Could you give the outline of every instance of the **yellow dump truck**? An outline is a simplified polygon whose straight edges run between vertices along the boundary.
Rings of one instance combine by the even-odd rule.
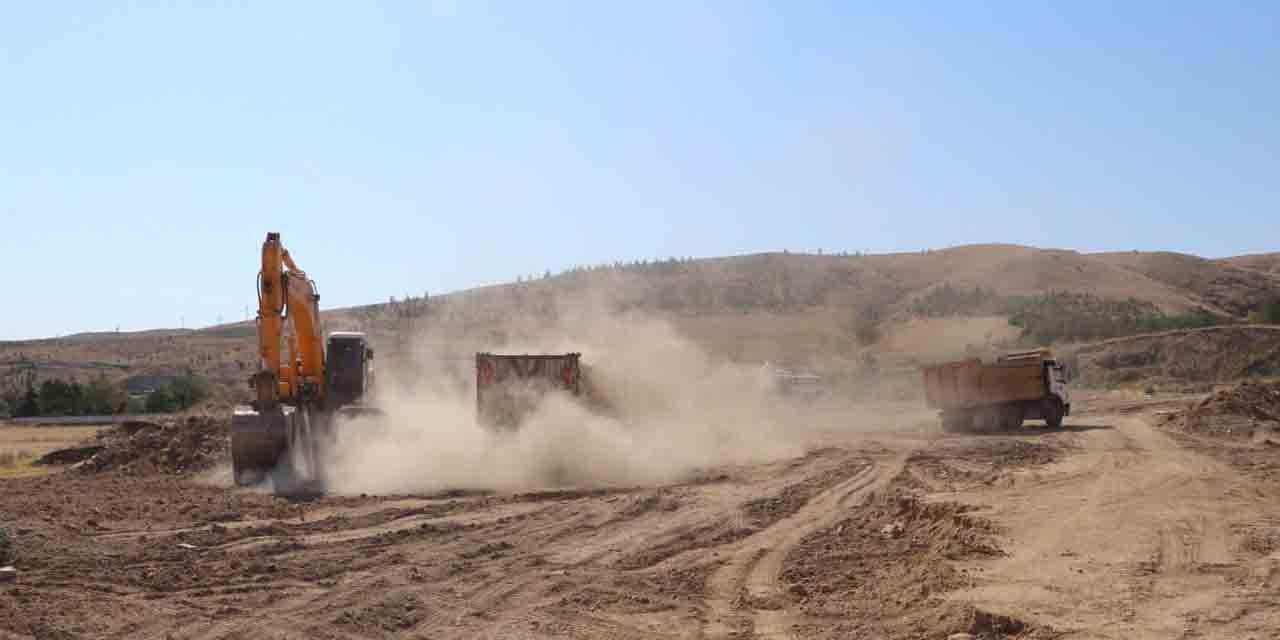
[[[1048,349],[1005,354],[989,364],[975,358],[922,367],[927,406],[939,410],[943,429],[947,431],[985,431],[1017,428],[1027,419],[1043,419],[1050,428],[1060,428],[1064,417],[1070,414],[1070,400],[1066,385],[1067,377],[1063,366],[1053,358]]]

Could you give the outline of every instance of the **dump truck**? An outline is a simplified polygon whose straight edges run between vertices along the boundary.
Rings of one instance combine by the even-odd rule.
[[[551,355],[502,355],[490,353],[477,353],[475,357],[477,419],[482,425],[492,428],[511,430],[517,428],[522,421],[535,410],[543,397],[548,393],[558,391],[577,396],[582,392],[582,373],[579,353]]]
[[[973,358],[923,367],[922,371],[927,407],[939,410],[944,431],[985,431],[1016,428],[1028,419],[1042,419],[1050,428],[1060,428],[1064,417],[1070,414],[1071,405],[1067,387],[1067,376],[1063,365],[1054,359],[1049,349],[1002,354],[992,363]]]

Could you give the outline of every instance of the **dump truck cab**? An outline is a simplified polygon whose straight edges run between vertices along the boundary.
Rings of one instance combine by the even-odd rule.
[[[1046,349],[1038,349],[1028,351],[1009,353],[997,357],[997,364],[1039,363],[1046,398],[1057,400],[1063,407],[1064,415],[1069,415],[1070,401],[1068,386],[1069,377],[1065,365],[1053,358],[1051,350]]]
[[[1047,360],[1044,364],[1044,370],[1048,386],[1049,394],[1057,398],[1064,407],[1064,415],[1069,415],[1070,405],[1070,396],[1068,387],[1069,377],[1065,367],[1059,362],[1055,360]]]

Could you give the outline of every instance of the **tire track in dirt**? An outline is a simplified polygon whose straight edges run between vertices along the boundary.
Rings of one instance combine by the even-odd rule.
[[[714,573],[707,582],[706,599],[708,617],[701,636],[710,639],[735,637],[750,629],[756,638],[791,638],[792,615],[787,611],[787,601],[779,580],[786,555],[810,533],[833,524],[842,516],[845,508],[865,500],[873,492],[884,486],[903,469],[908,453],[901,453],[888,462],[873,462],[833,487],[818,494],[796,512],[735,545],[728,562]],[[740,613],[744,608],[751,608],[750,616]]]
[[[966,493],[964,499],[991,507],[994,519],[1005,527],[1012,541],[1010,556],[985,564],[982,584],[957,595],[955,599],[1002,610],[1061,629],[1090,634],[1102,629],[1134,638],[1176,637],[1204,624],[1226,624],[1227,612],[1239,607],[1244,569],[1232,547],[1232,524],[1255,519],[1266,502],[1250,496],[1250,481],[1222,464],[1174,442],[1142,418],[1115,415],[1111,428],[1080,433],[1079,448],[1067,459],[1007,488]]]

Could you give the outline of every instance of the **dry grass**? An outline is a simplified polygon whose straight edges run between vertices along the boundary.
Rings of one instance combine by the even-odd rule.
[[[6,450],[0,452],[0,469],[10,468],[14,468],[35,457],[29,451],[25,450]]]
[[[0,424],[0,479],[46,474],[53,470],[49,467],[33,466],[31,462],[47,453],[60,448],[71,446],[90,438],[102,428],[98,426],[47,427],[20,426]]]

